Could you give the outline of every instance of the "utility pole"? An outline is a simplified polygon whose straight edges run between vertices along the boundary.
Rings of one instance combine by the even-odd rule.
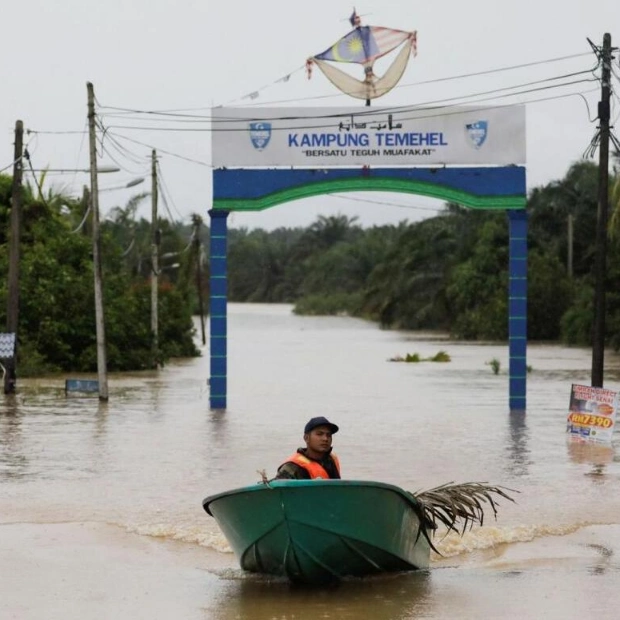
[[[611,35],[605,32],[600,56],[602,67],[601,92],[601,100],[598,106],[598,116],[600,124],[599,175],[595,273],[593,334],[592,367],[591,383],[593,387],[603,387],[604,373],[605,319],[606,306],[605,293],[606,276],[607,228],[609,197],[609,158],[610,122],[610,81],[612,54]]]
[[[151,193],[152,199],[151,234],[151,321],[152,343],[152,363],[154,368],[158,368],[159,362],[158,323],[158,291],[159,257],[160,233],[158,227],[158,191],[156,150],[152,149],[152,189]]]
[[[108,401],[107,361],[103,300],[100,233],[99,226],[99,197],[97,171],[96,137],[95,120],[94,89],[92,82],[87,82],[89,139],[90,152],[91,208],[91,221],[93,244],[93,263],[96,330],[99,400]]]
[[[16,368],[17,338],[19,311],[19,271],[22,199],[23,145],[23,124],[22,120],[17,120],[15,126],[14,158],[11,200],[10,235],[8,281],[7,332],[15,334],[15,346],[12,357],[7,359],[4,381],[4,394],[14,393],[16,385]]]
[[[202,289],[201,256],[200,227],[202,223],[202,219],[196,213],[192,217],[194,230],[193,233],[193,241],[195,250],[196,264],[196,284],[198,300],[201,325],[202,344],[206,345],[206,340],[204,318],[204,309]]]

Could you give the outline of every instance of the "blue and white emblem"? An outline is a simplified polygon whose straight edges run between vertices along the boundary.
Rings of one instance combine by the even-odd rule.
[[[261,151],[265,149],[270,141],[272,128],[271,123],[265,122],[254,122],[249,124],[249,129],[251,142],[255,149]]]
[[[488,133],[488,122],[483,120],[474,122],[465,125],[466,133],[471,145],[476,149],[480,149],[486,140]]]

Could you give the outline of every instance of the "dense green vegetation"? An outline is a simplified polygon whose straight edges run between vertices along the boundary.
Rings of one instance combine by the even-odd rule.
[[[18,368],[20,376],[60,371],[92,371],[96,369],[96,332],[95,327],[92,246],[88,223],[79,228],[86,211],[86,203],[51,192],[35,196],[31,188],[25,186],[21,242]],[[132,370],[153,367],[156,358],[160,363],[174,356],[198,356],[193,339],[192,309],[195,302],[194,282],[189,283],[181,277],[192,259],[191,252],[180,253],[187,243],[177,230],[162,221],[162,252],[179,252],[182,267],[171,274],[161,271],[159,292],[159,351],[153,352],[150,324],[150,230],[147,221],[133,223],[132,212],[140,196],[124,210],[120,209],[113,213],[113,220],[102,224],[102,243],[105,320],[109,370]],[[3,279],[0,294],[0,321],[6,324],[8,257],[8,237],[11,178],[0,175],[0,273]]]
[[[375,320],[382,328],[443,330],[463,339],[504,340],[507,336],[508,220],[506,213],[468,209],[448,203],[438,215],[419,222],[361,228],[353,217],[322,216],[308,228],[284,228],[273,231],[237,229],[229,230],[229,300],[239,302],[291,302],[299,314],[345,314]],[[45,196],[26,186],[24,196],[20,286],[19,375],[52,371],[93,371],[96,367],[96,353],[91,240],[85,202],[50,192]],[[564,178],[533,190],[528,198],[529,230],[529,265],[528,327],[530,340],[560,340],[570,344],[590,345],[593,305],[593,277],[596,231],[598,169],[592,162],[575,163]],[[102,223],[104,298],[110,370],[132,370],[154,366],[150,325],[151,223],[136,217],[136,208],[147,195],[140,193]],[[203,248],[208,246],[208,231],[194,215],[195,227],[161,220],[161,257],[158,360],[197,355],[191,316],[199,310],[195,271]],[[607,344],[620,350],[620,173],[613,174],[607,262]],[[0,174],[0,321],[6,322],[9,214],[11,178]],[[203,298],[207,297],[208,265],[202,285]],[[573,223],[572,253],[568,232],[569,216]]]
[[[420,222],[362,229],[353,219],[341,215],[321,217],[308,229],[280,229],[269,233],[262,230],[231,230],[229,243],[230,297],[231,301],[292,302],[298,314],[347,314],[371,319],[386,328],[446,330],[457,338],[501,340],[507,338],[508,222],[507,213],[468,209],[449,203],[439,215]],[[590,344],[593,304],[593,275],[596,233],[598,168],[591,162],[574,163],[563,179],[533,190],[529,196],[528,329],[531,340],[555,340],[584,345]],[[611,212],[608,244],[607,331],[609,344],[620,349],[620,206]],[[613,175],[612,205],[620,205],[620,174]],[[569,267],[568,218],[573,220],[572,263]]]

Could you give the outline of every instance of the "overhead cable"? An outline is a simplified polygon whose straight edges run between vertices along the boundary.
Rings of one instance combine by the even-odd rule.
[[[436,207],[427,207],[416,205],[406,205],[384,201],[380,201],[369,199],[365,199],[348,196],[343,196],[332,193],[327,193],[328,196],[344,200],[374,204],[385,206],[390,206],[410,209],[431,211],[435,212],[443,209],[444,205]]]
[[[485,75],[535,66],[540,65],[548,64],[591,55],[591,52],[572,54],[532,62],[494,68],[492,69],[421,81],[398,85],[395,89],[443,82]],[[158,114],[163,115],[171,113],[176,113],[211,109],[211,107],[182,108],[158,110],[142,110],[124,107],[103,105],[97,102],[100,108],[142,114]],[[324,96],[301,98],[284,101],[267,102],[270,103],[283,103],[297,101],[330,98],[344,95],[327,95]],[[274,84],[285,80],[281,78],[270,84]],[[222,107],[222,103],[220,105],[214,107]]]
[[[453,101],[450,107],[457,108],[455,100],[482,95],[485,93],[479,93],[475,95],[445,99],[422,103],[421,107],[411,106],[395,108],[375,109],[374,115],[389,113],[397,113],[402,114],[415,113],[415,116],[400,116],[398,120],[417,120],[427,118],[435,118],[466,113],[461,108],[450,112],[437,110],[437,104],[444,102]],[[480,97],[469,103],[480,103],[524,95],[597,81],[592,78],[522,90],[512,93],[496,94],[502,91],[514,89],[518,87],[509,87],[489,91],[494,96]],[[216,128],[206,127],[190,128],[123,125],[110,125],[110,129],[171,132],[195,132],[199,133],[220,132],[247,132],[247,127]],[[345,114],[319,115],[308,117],[278,117],[268,119],[272,121],[313,120],[325,121],[331,119],[347,118],[351,116],[351,111]],[[309,130],[323,129],[333,126],[332,124],[314,124],[310,125],[283,126],[272,127],[272,131]],[[489,108],[502,108],[512,104],[504,104],[480,107],[481,112]],[[355,112],[355,118],[362,118],[370,113],[364,111]],[[229,119],[229,122],[247,122],[246,118]],[[429,110],[429,114],[420,115],[419,113]],[[530,103],[538,100],[533,100],[520,103]],[[467,109],[468,113],[476,110]]]
[[[149,144],[140,141],[115,132],[111,134],[122,140],[125,140],[145,147],[149,149],[155,149],[159,152],[164,153],[173,157],[203,166],[213,168],[211,164],[198,160],[186,157],[168,150]]]
[[[401,113],[420,108],[421,106],[434,105],[498,93],[524,88],[530,86],[540,85],[550,82],[555,82],[569,78],[592,73],[596,67],[540,79],[505,87],[424,102],[406,106],[375,107],[369,110],[361,108],[355,115],[361,117],[368,115],[373,116],[380,113]],[[202,123],[207,122],[216,123],[229,123],[233,122],[246,123],[246,118],[224,118],[211,115],[179,115],[179,119],[175,119],[176,115],[169,114],[161,115],[165,118],[156,118],[154,113],[146,112],[143,114],[148,114],[148,118],[142,119],[131,116],[131,119],[138,122],[155,121],[165,122],[171,120],[176,123]],[[326,113],[320,113],[321,108],[317,108],[317,113],[311,117],[317,119],[331,119],[346,118],[350,116],[350,112]],[[294,115],[285,115],[268,118],[272,121],[300,120],[307,118]],[[125,115],[115,115],[103,113],[107,118],[129,118]],[[575,81],[556,85],[560,87],[577,83]],[[118,128],[119,126],[110,125]]]

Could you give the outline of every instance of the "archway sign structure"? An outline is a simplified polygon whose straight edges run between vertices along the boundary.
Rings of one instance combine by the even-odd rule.
[[[235,211],[259,211],[284,203],[316,195],[355,191],[402,192],[434,197],[473,208],[507,211],[509,224],[509,408],[511,412],[526,412],[527,288],[527,241],[525,139],[525,111],[523,106],[487,107],[454,106],[439,108],[218,108],[212,109],[213,204],[210,212],[210,409],[227,409],[227,215]]]

